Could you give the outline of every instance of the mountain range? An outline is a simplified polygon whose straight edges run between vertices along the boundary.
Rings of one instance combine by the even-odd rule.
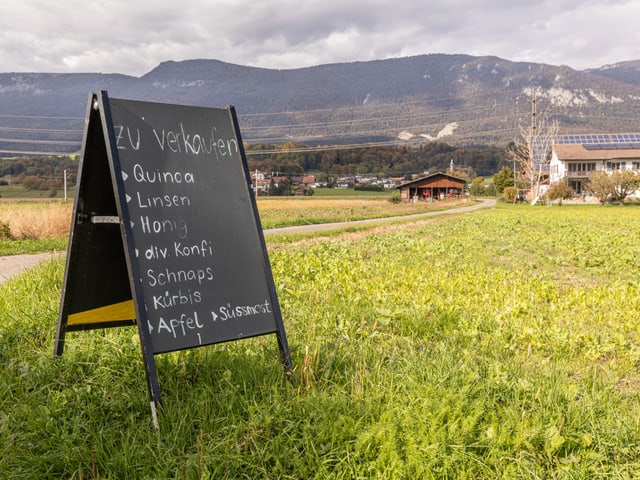
[[[215,107],[234,105],[237,111],[243,140],[250,143],[324,145],[354,145],[432,142],[439,139],[452,144],[475,145],[503,145],[517,137],[523,128],[558,121],[559,134],[640,132],[640,60],[623,62],[582,71],[563,66],[511,61],[492,56],[429,54],[402,58],[323,65],[305,68],[281,70],[250,67],[213,60],[166,61],[141,77],[100,73],[0,73],[0,154],[7,156],[19,154],[76,153],[80,147],[87,101],[91,92],[106,90],[111,97]]]

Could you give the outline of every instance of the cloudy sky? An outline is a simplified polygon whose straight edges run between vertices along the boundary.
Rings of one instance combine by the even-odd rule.
[[[583,69],[640,58],[640,0],[440,0],[209,0],[57,0],[2,0],[0,7],[0,72],[98,72],[143,75],[163,61],[205,58],[258,67],[289,69],[329,63],[359,61],[433,53],[462,53],[474,55],[493,55],[514,61],[530,61]]]

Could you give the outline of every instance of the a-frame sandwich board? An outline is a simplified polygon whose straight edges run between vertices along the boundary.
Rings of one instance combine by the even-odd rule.
[[[103,90],[89,98],[56,337],[54,355],[62,355],[67,332],[135,324],[139,334],[148,382],[154,424],[158,425],[156,411],[161,399],[154,358],[156,354],[273,333],[277,336],[281,359],[286,369],[292,368],[287,341],[234,107],[222,109],[186,106],[110,98]]]

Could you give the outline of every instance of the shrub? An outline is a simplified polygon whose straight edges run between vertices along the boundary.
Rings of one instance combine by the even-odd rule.
[[[511,203],[515,203],[517,196],[517,190],[515,187],[511,186],[512,187],[506,187],[503,192],[503,198],[505,202]]]
[[[381,192],[385,190],[383,187],[379,185],[367,184],[357,184],[354,186],[354,190],[357,191]]]
[[[9,239],[9,240],[13,239],[13,238],[9,224],[5,222],[0,222],[0,239]]]
[[[548,190],[547,195],[550,201],[559,200],[559,204],[561,205],[563,200],[571,198],[573,196],[574,192],[566,183],[563,182],[552,185]]]
[[[474,181],[471,186],[469,190],[469,193],[474,196],[480,196],[485,195],[486,191],[486,190],[482,183],[480,182],[476,182]]]

